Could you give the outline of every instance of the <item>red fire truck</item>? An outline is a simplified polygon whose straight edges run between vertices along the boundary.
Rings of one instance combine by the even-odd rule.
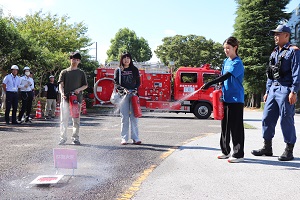
[[[211,87],[207,90],[199,90],[203,84],[220,76],[220,71],[211,69],[209,64],[206,64],[200,67],[181,67],[173,74],[169,67],[164,66],[157,64],[155,65],[134,63],[139,68],[141,84],[138,91],[140,99],[140,103],[142,110],[155,111],[160,111],[182,113],[194,113],[195,116],[200,119],[207,119],[211,114],[213,106],[212,105],[212,93],[215,89]],[[110,102],[110,97],[114,87],[114,71],[118,64],[119,63],[110,64],[102,68],[99,68],[95,71],[96,75],[94,89],[95,102],[93,106],[108,107],[114,107]]]

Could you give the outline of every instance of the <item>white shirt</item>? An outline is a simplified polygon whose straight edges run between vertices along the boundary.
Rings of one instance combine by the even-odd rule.
[[[9,74],[3,79],[3,83],[6,84],[6,91],[13,92],[17,92],[20,85],[20,77],[16,75],[17,76],[13,76],[13,74]]]
[[[34,88],[34,82],[32,78],[25,75],[19,78],[21,79],[20,91],[32,91]]]

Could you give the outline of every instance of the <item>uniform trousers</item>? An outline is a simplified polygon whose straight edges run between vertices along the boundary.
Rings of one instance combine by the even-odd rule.
[[[285,143],[295,144],[296,140],[296,132],[294,122],[295,109],[295,105],[290,105],[288,98],[290,91],[289,87],[285,86],[277,85],[279,86],[271,85],[266,102],[264,108],[262,120],[262,132],[264,140],[270,140],[274,137],[275,133],[275,128],[280,115],[280,123]]]
[[[33,95],[33,91],[21,91],[21,95],[22,105],[21,109],[19,113],[18,119],[20,122],[22,118],[25,112],[26,112],[26,119],[27,117],[27,120],[30,115],[32,109]]]
[[[221,129],[220,146],[223,154],[227,155],[230,153],[231,149],[229,143],[230,145],[230,137],[232,138],[233,148],[233,152],[232,157],[239,158],[243,158],[244,156],[244,131],[243,116],[244,104],[242,103],[225,103],[224,101],[224,117],[221,122]]]
[[[13,92],[7,91],[6,94],[6,104],[5,115],[5,119],[6,123],[9,123],[10,119],[9,121],[9,116],[11,108],[12,108],[12,123],[16,123],[17,122],[16,120],[16,116],[18,104],[18,92]]]

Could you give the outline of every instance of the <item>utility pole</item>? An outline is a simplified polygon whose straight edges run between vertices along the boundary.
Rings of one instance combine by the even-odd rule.
[[[96,43],[96,62],[97,60],[97,41]]]

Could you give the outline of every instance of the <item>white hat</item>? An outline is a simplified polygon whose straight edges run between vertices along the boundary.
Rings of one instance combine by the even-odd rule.
[[[50,75],[49,78],[54,78],[54,76],[52,75]]]
[[[16,65],[12,65],[11,68],[11,70],[15,69],[19,70],[19,67]]]
[[[29,70],[31,69],[27,66],[25,66],[23,70],[23,71],[28,70]]]

